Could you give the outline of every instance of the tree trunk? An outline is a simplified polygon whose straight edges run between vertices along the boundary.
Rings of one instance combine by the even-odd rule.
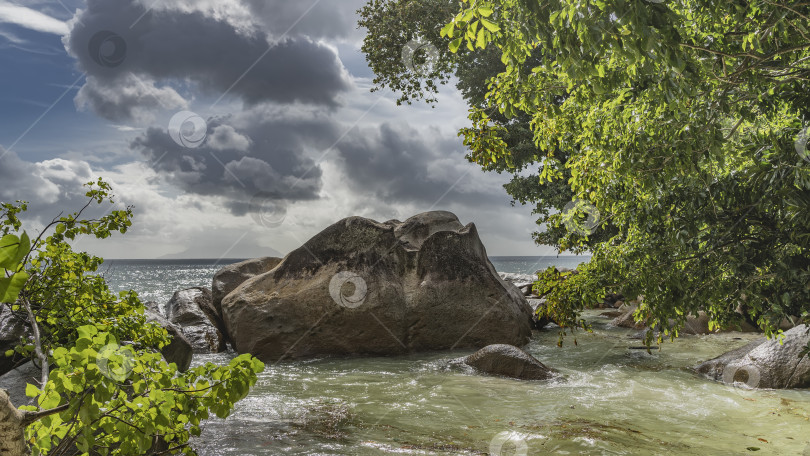
[[[7,456],[28,456],[31,454],[25,438],[24,431],[27,424],[24,422],[25,414],[14,406],[5,390],[0,389],[0,455]]]

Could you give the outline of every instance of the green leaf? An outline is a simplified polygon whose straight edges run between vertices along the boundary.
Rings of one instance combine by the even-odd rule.
[[[440,36],[443,37],[447,37],[452,38],[454,34],[455,27],[455,23],[451,22],[442,27],[442,28],[440,32]]]
[[[11,278],[4,278],[0,279],[0,303],[12,303],[16,302],[18,296],[29,277],[28,273],[23,271],[15,273]]]
[[[29,397],[33,398],[38,396],[41,392],[37,387],[31,384],[26,384],[26,386],[25,393],[27,397]]]
[[[460,37],[454,40],[449,44],[449,48],[451,52],[456,53],[458,50],[462,42],[462,38]]]
[[[488,30],[491,32],[498,32],[501,28],[494,23],[486,19],[482,18],[480,20],[482,25]]]
[[[11,269],[16,269],[18,262],[15,261],[18,254],[18,248],[20,244],[20,238],[13,234],[9,234],[0,238],[0,268]]]

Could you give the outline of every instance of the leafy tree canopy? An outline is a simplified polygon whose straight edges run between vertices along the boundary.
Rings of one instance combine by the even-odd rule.
[[[512,156],[502,123],[493,120],[492,109],[509,119],[529,116],[543,183],[566,179],[575,197],[594,206],[601,226],[612,225],[616,233],[590,246],[594,257],[577,275],[559,277],[542,285],[549,294],[549,313],[564,325],[573,326],[584,304],[600,300],[609,290],[643,298],[636,317],[647,318],[662,335],[675,335],[689,313],[705,309],[716,325],[734,325],[741,312],[771,334],[785,315],[807,316],[810,309],[810,165],[806,148],[810,66],[809,5],[803,1],[681,0],[654,1],[640,0],[465,0],[461,11],[440,30],[452,50],[498,48],[505,69],[491,81],[484,106],[471,108],[472,127],[463,131],[473,159],[511,165]],[[582,245],[581,237],[573,228],[560,246]],[[554,165],[560,151],[570,151],[562,169]]]
[[[32,335],[15,348],[16,355],[33,359],[42,370],[41,385],[29,384],[26,393],[36,400],[36,406],[23,406],[16,410],[4,394],[0,395],[0,416],[6,417],[0,424],[0,442],[17,442],[8,448],[9,454],[75,455],[196,454],[188,444],[190,436],[199,434],[201,421],[213,414],[221,418],[228,417],[236,401],[245,397],[264,365],[249,355],[238,356],[225,367],[209,363],[183,372],[164,360],[159,350],[170,342],[167,332],[157,324],[145,322],[144,307],[134,291],[113,294],[97,271],[103,260],[88,254],[73,251],[69,243],[83,235],[103,239],[116,232],[124,233],[131,224],[132,209],[114,210],[99,218],[82,218],[85,211],[92,206],[113,202],[110,185],[101,180],[89,183],[87,206],[72,214],[56,218],[32,241],[24,231],[18,216],[27,209],[25,202],[2,203],[0,209],[0,302],[25,316]]]

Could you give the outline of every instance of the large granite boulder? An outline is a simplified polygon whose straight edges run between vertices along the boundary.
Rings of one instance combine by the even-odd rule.
[[[394,220],[382,223],[360,217],[350,217],[335,223],[286,256],[280,264],[270,271],[247,280],[222,300],[222,311],[228,333],[238,352],[252,354],[265,361],[332,354],[336,355],[369,354],[387,355],[429,350],[484,346],[494,343],[522,345],[528,342],[531,332],[531,309],[520,291],[500,278],[489,261],[474,224],[463,225],[450,212],[427,212],[401,222]]]
[[[212,295],[209,289],[202,287],[193,287],[175,292],[166,307],[167,318],[172,323],[179,326],[185,336],[191,344],[195,353],[218,353],[226,350],[226,342],[224,334],[224,325],[221,321],[212,303]]]
[[[216,272],[213,278],[212,285],[212,304],[220,318],[222,314],[221,307],[221,303],[223,298],[237,287],[248,279],[255,276],[269,271],[278,265],[283,259],[275,257],[264,257],[244,261],[228,265]]]
[[[695,369],[700,373],[710,378],[730,384],[743,383],[752,388],[810,388],[810,358],[798,356],[810,341],[809,325],[802,325],[785,332],[781,345],[778,337],[771,340],[759,340],[698,365]]]
[[[172,341],[160,351],[165,359],[168,363],[175,363],[181,372],[186,371],[190,366],[193,354],[192,346],[183,333],[181,328],[173,324],[169,321],[159,312],[157,303],[151,302],[145,303],[145,314],[147,322],[154,322],[166,329]]]
[[[545,380],[553,377],[553,371],[531,355],[515,346],[503,344],[493,344],[485,347],[463,359],[463,363],[474,368],[479,371],[484,373],[526,380]]]
[[[6,305],[0,305],[0,375],[10,371],[19,365],[25,362],[26,359],[16,353],[9,357],[5,356],[6,351],[13,350],[20,343],[22,338],[30,336],[30,330],[27,324],[27,317],[24,312],[14,312]]]

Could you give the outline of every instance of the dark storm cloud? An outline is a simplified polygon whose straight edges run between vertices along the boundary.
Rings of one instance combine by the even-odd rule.
[[[87,7],[75,20],[70,35],[65,38],[66,46],[90,77],[85,84],[93,87],[81,91],[76,101],[85,104],[101,115],[114,115],[116,121],[131,108],[115,109],[111,104],[132,104],[143,98],[146,103],[155,105],[154,96],[125,96],[135,91],[145,91],[140,82],[132,80],[131,73],[149,81],[173,82],[174,87],[190,82],[207,94],[216,97],[226,92],[239,97],[249,105],[270,101],[281,103],[300,102],[333,107],[338,105],[336,97],[351,87],[345,71],[333,50],[302,35],[287,37],[270,47],[266,33],[239,26],[221,17],[215,18],[198,11],[185,11],[166,9],[147,10],[146,6],[133,0],[88,0]],[[119,91],[118,101],[113,94]],[[174,90],[163,86],[162,90]]]
[[[361,193],[370,193],[389,203],[410,202],[431,205],[441,199],[442,204],[455,203],[476,206],[484,204],[503,204],[503,194],[493,190],[491,186],[480,185],[470,186],[469,180],[481,180],[480,170],[474,168],[470,173],[470,167],[478,167],[465,162],[463,144],[455,137],[442,137],[437,130],[432,129],[422,133],[406,125],[394,125],[386,123],[376,128],[367,128],[355,130],[337,145],[338,153],[342,159],[342,166],[349,179],[349,186]]]
[[[314,117],[303,119],[292,115],[288,117],[275,117],[259,112],[252,112],[239,118],[217,118],[208,120],[207,125],[210,134],[198,148],[185,148],[175,142],[166,130],[151,128],[133,142],[132,148],[143,153],[152,168],[171,182],[187,192],[203,195],[220,195],[229,197],[231,210],[238,215],[246,211],[245,202],[258,192],[274,199],[293,201],[316,199],[321,188],[322,169],[309,157],[308,152],[327,148],[337,135],[335,126],[330,121]]]

